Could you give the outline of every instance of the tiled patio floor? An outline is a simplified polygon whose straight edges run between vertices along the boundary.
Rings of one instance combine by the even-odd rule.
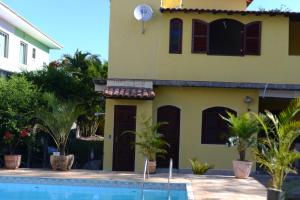
[[[266,188],[260,183],[254,179],[250,178],[246,180],[239,180],[229,176],[197,176],[185,174],[174,174],[172,181],[174,183],[192,183],[193,190],[195,199],[198,200],[266,200]],[[123,173],[109,172],[89,171],[73,170],[69,172],[58,172],[42,170],[34,170],[21,169],[17,170],[0,170],[0,176],[11,176],[34,177],[64,178],[66,179],[70,178],[75,179],[88,179],[111,180],[117,180],[122,181],[126,180],[131,181],[142,181],[142,175],[135,173]],[[157,175],[152,175],[148,181],[155,182],[167,182],[167,174],[155,174]]]

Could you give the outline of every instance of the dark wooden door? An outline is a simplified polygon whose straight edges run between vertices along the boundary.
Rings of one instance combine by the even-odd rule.
[[[134,171],[135,159],[135,149],[134,145],[135,139],[135,135],[130,133],[123,133],[129,131],[136,131],[136,106],[115,106],[114,119],[114,131],[113,154],[113,171]]]
[[[168,154],[163,158],[158,157],[157,160],[157,164],[159,168],[168,168],[170,159],[171,157],[173,160],[173,167],[178,169],[179,163],[179,153],[180,131],[180,109],[176,107],[172,106],[163,106],[165,107],[161,107],[158,109],[157,120],[159,122],[166,122],[167,124],[161,126],[158,132],[164,135],[164,139],[169,143],[170,147],[168,150]]]

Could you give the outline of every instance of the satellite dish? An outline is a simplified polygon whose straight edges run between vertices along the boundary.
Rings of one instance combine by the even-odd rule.
[[[141,4],[137,6],[134,11],[134,17],[139,21],[145,22],[150,20],[151,19],[153,15],[153,11],[151,7],[149,5],[145,4]]]

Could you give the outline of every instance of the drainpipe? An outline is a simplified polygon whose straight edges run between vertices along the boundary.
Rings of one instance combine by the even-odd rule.
[[[265,98],[267,90],[269,84],[267,83],[265,86],[263,96],[263,98]]]

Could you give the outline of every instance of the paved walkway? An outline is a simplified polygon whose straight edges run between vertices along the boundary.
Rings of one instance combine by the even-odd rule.
[[[250,178],[246,180],[239,180],[229,176],[197,176],[185,174],[174,174],[172,181],[174,183],[192,183],[195,200],[266,200],[266,190],[264,186],[253,178]],[[73,170],[69,172],[60,172],[41,170],[36,170],[21,169],[17,170],[0,170],[0,176],[11,176],[34,177],[64,178],[66,179],[70,178],[75,179],[88,179],[111,180],[117,180],[122,181],[126,180],[133,181],[141,181],[143,177],[141,174],[131,173],[126,173],[91,171]],[[164,183],[167,182],[167,174],[156,174],[150,176],[149,182],[160,182]]]

